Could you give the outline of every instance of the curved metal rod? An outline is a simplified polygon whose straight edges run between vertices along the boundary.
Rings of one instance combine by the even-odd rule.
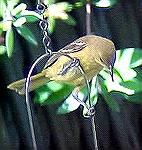
[[[36,59],[36,61],[35,61],[30,69],[30,70],[26,79],[26,86],[25,90],[26,100],[26,104],[28,116],[29,122],[31,133],[33,148],[35,150],[37,150],[37,144],[36,140],[34,127],[32,113],[30,104],[29,99],[29,92],[30,78],[33,70],[38,63],[44,58],[49,56],[49,54],[43,54],[43,55]]]

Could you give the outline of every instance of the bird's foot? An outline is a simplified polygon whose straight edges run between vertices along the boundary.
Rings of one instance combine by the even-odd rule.
[[[85,103],[86,99],[86,98],[85,96],[84,100],[81,100],[78,96],[79,90],[77,87],[72,93],[72,95],[75,99],[76,100],[81,104],[79,105],[85,106],[83,107],[87,108],[87,114],[86,112],[85,117],[91,117],[95,115],[95,109],[94,105],[90,107]]]
[[[86,103],[85,104],[84,100],[81,100],[78,95],[79,91],[79,88],[78,87],[76,88],[75,89],[72,93],[73,98],[79,102],[80,104],[81,105],[87,108],[88,110],[88,107]]]

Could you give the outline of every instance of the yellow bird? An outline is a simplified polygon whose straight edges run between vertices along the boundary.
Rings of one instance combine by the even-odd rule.
[[[96,75],[105,67],[107,67],[110,71],[112,76],[112,69],[114,64],[115,58],[115,47],[113,42],[112,41],[102,37],[94,35],[87,35],[82,37],[81,37],[61,49],[57,52],[53,53],[47,63],[43,71],[31,77],[30,90],[31,91],[32,91],[45,84],[51,81],[56,81],[60,83],[65,83],[73,85],[80,88],[84,86],[85,86],[85,81],[80,69],[79,70],[79,65],[83,69],[86,76],[89,81]],[[17,81],[8,85],[8,88],[14,90],[20,94],[25,94],[25,83],[26,79],[22,79],[22,80]]]

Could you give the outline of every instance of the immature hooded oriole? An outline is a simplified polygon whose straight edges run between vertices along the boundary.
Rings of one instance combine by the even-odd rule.
[[[34,90],[48,82],[53,81],[75,85],[77,87],[81,87],[85,85],[84,77],[83,76],[81,72],[78,68],[78,65],[80,65],[84,71],[84,72],[86,76],[89,81],[96,75],[105,67],[107,67],[112,73],[112,68],[114,64],[115,58],[115,47],[113,42],[112,41],[102,37],[94,35],[87,35],[82,37],[81,37],[61,49],[57,52],[52,54],[48,61],[47,66],[45,67],[43,71],[31,77],[31,80],[30,91]],[[7,87],[10,89],[14,90],[20,94],[24,94],[25,92],[25,79],[23,79],[12,83]]]

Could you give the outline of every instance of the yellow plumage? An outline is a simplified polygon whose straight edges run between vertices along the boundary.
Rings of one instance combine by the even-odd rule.
[[[42,72],[38,74],[31,77],[31,82],[30,91],[34,90],[39,87],[52,80],[65,83],[72,84],[78,87],[83,86],[85,85],[84,78],[81,72],[78,67],[75,67],[69,68],[67,72],[63,74],[62,73],[65,68],[67,68],[68,64],[73,60],[70,58],[74,58],[80,61],[80,64],[84,71],[88,79],[90,80],[103,69],[104,66],[109,67],[111,63],[111,60],[115,51],[115,47],[112,41],[98,36],[92,35],[88,35],[80,38],[69,44],[60,50],[56,53],[54,53],[48,61],[47,66]],[[15,90],[20,94],[24,94],[24,89],[25,79],[23,79],[13,83],[8,86],[9,89]]]

